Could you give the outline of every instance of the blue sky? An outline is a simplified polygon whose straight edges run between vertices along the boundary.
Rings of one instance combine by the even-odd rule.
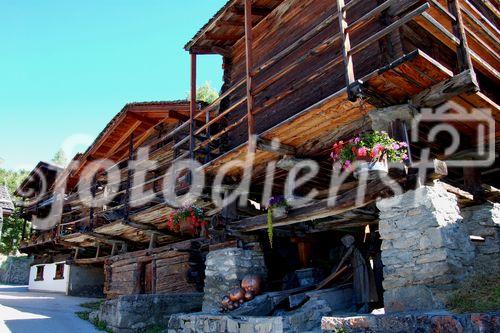
[[[128,102],[179,99],[185,98],[189,89],[189,55],[182,47],[213,15],[224,4],[226,0],[92,0],[78,1],[56,0],[0,0],[0,157],[5,161],[0,166],[8,169],[31,168],[40,160],[50,160],[66,139],[76,134],[91,138],[96,136],[113,116]],[[198,84],[208,81],[217,89],[221,86],[221,60],[219,56],[201,56],[199,62]]]

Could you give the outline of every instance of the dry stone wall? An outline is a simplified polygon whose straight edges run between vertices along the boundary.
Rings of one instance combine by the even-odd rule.
[[[379,228],[382,241],[382,260],[384,264],[384,299],[386,312],[440,309],[444,308],[445,302],[455,284],[467,276],[474,257],[474,248],[469,240],[469,236],[461,217],[455,196],[448,192],[437,182],[434,186],[426,186],[392,198],[381,200],[377,205],[380,210],[380,217]]]
[[[488,273],[493,267],[500,270],[500,204],[488,202],[484,204],[470,207],[462,209],[462,215],[467,229],[470,235],[482,237],[485,241],[474,242],[476,258],[474,264],[474,271]]]
[[[236,287],[240,286],[241,280],[248,274],[260,274],[264,279],[267,275],[263,252],[254,250],[247,250],[239,248],[226,248],[210,252],[207,256],[206,260],[205,281],[203,308],[203,312],[212,313],[219,313],[222,298],[230,292]]]

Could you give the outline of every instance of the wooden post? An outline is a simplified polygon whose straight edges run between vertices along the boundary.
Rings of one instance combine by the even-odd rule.
[[[74,256],[74,260],[76,260],[78,257],[79,252],[80,248],[76,248]]]
[[[481,173],[480,169],[471,167],[466,167],[468,168],[463,168],[463,172],[464,186],[465,190],[470,193],[474,196],[474,200],[478,202],[484,201],[485,197],[484,188],[483,190],[481,178]]]
[[[197,102],[197,82],[196,84],[197,76],[197,55],[191,52],[191,81],[190,102],[190,129],[189,136],[190,134],[189,141],[189,155],[191,159],[194,159],[195,137],[194,139],[195,124],[195,120],[194,119],[196,110]]]
[[[347,10],[343,7],[345,7],[345,0],[337,0],[337,7],[338,11],[339,23],[340,34],[342,38],[343,44],[342,50],[343,54],[344,63],[345,71],[345,78],[348,95],[349,100],[354,101],[357,99],[351,88],[352,84],[354,84],[355,80],[351,50],[350,34],[348,30],[347,17]]]
[[[463,20],[462,12],[460,6],[459,0],[448,0],[448,7],[451,14],[455,16],[456,20],[453,23],[453,28],[455,36],[459,38],[460,44],[457,50],[457,54],[459,71],[462,72],[466,70],[471,70],[471,74],[475,77],[475,73],[473,67],[470,54],[466,35]]]
[[[155,249],[154,248],[156,245],[157,238],[157,234],[153,232],[154,233],[151,233],[149,246],[149,250]]]
[[[133,132],[130,136],[129,148],[129,152],[127,179],[125,198],[125,204],[124,202],[125,210],[125,221],[128,222],[130,210],[130,191],[132,180],[132,171],[130,167],[132,160],[133,162],[134,154],[134,134]]]
[[[114,256],[116,253],[117,247],[116,242],[113,242],[111,252],[111,256]]]
[[[252,0],[245,0],[245,34],[246,56],[246,77],[247,87],[246,91],[247,95],[247,112],[248,134],[248,149],[249,153],[254,153],[256,149],[255,145],[251,137],[255,134],[253,112],[254,104],[253,95],[253,43],[252,20]]]
[[[100,252],[101,244],[98,244],[96,251],[96,257],[95,257],[96,259],[99,258]]]

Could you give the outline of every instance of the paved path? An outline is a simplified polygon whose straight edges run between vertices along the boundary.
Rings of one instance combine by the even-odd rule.
[[[61,294],[29,292],[26,287],[10,286],[0,285],[0,333],[5,333],[9,332],[16,333],[65,333],[69,332],[76,333],[103,333],[97,330],[88,322],[80,319],[73,313],[84,310],[78,305],[93,299],[70,297]]]

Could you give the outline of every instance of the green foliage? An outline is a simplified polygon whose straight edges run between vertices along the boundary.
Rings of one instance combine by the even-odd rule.
[[[17,188],[27,176],[28,176],[29,172],[24,170],[17,171],[13,171],[7,170],[0,168],[0,185],[4,185],[5,184],[9,190],[10,194],[12,195]]]
[[[81,307],[93,310],[99,310],[101,306],[104,302],[104,300],[100,300],[102,301],[92,302],[88,302],[80,304],[80,308]]]
[[[467,312],[478,312],[497,311],[500,307],[500,269],[496,267],[494,268],[485,268],[486,271],[492,270],[490,272],[473,275],[462,283],[460,285],[448,301],[448,305],[455,311],[460,313]]]
[[[62,149],[58,150],[60,151],[57,151],[51,161],[54,164],[60,167],[64,167],[67,165],[68,161],[68,159],[66,155]]]
[[[90,311],[80,311],[75,313],[80,319],[88,321],[89,319]]]
[[[165,331],[165,328],[161,326],[157,325],[158,326],[154,326],[143,331],[143,333],[160,333]]]
[[[267,212],[267,230],[270,246],[272,249],[273,247],[274,227],[273,224],[273,217],[272,208],[269,208]]]
[[[11,254],[16,252],[19,246],[19,243],[21,239],[24,220],[20,217],[21,213],[19,208],[16,208],[14,212],[11,216],[4,219],[2,231],[2,236],[0,242],[0,253],[5,254]],[[20,199],[13,195],[14,192],[24,179],[28,176],[28,172],[24,170],[16,171],[5,170],[0,168],[0,184],[6,184],[13,201],[16,201]]]
[[[96,320],[92,322],[91,322],[98,330],[110,333],[114,332],[109,328],[108,328],[106,323],[104,321]],[[90,311],[82,311],[74,313],[81,319],[90,322]]]
[[[197,100],[200,101],[210,104],[214,102],[219,96],[219,94],[212,87],[209,81],[204,84],[197,89]],[[190,99],[190,94],[188,94],[188,99]]]

